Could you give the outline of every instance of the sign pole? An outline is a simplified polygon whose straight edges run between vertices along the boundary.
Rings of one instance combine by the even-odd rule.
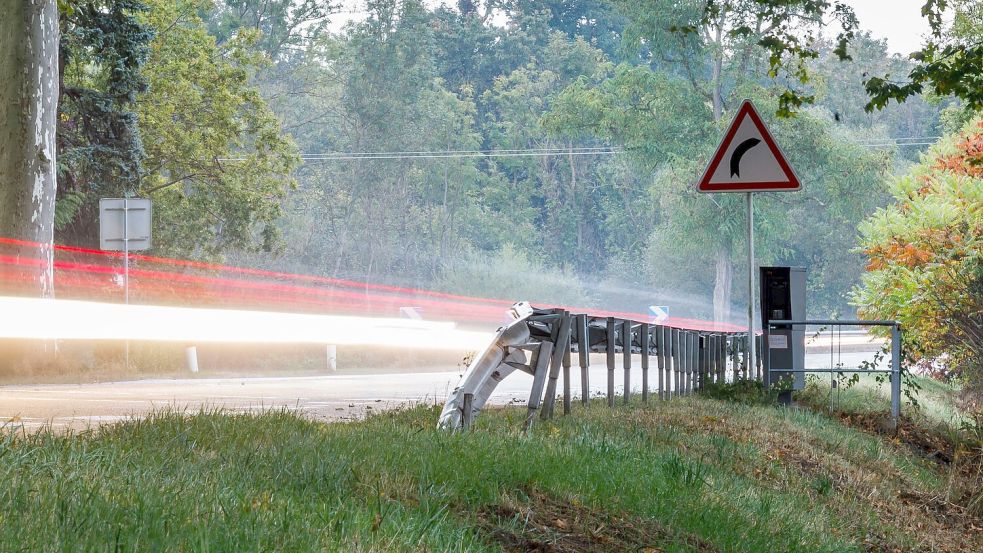
[[[128,305],[128,289],[129,271],[128,254],[129,248],[128,243],[129,239],[128,232],[128,198],[124,197],[123,200],[123,241],[124,263],[124,303]]]
[[[129,264],[128,256],[129,250],[128,217],[128,195],[124,195],[123,202],[123,242],[124,264],[124,303],[128,306]],[[129,359],[129,339],[125,343],[125,367],[128,372],[130,366]]]
[[[748,250],[748,307],[747,316],[748,338],[748,364],[747,366],[748,374],[755,374],[756,362],[756,352],[754,318],[754,274],[755,270],[754,263],[753,205],[753,192],[746,192],[747,204],[747,228]]]

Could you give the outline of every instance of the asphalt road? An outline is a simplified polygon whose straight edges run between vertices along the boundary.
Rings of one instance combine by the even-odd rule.
[[[8,385],[0,387],[0,420],[7,428],[24,426],[28,430],[49,424],[58,429],[72,428],[77,429],[144,415],[155,410],[170,408],[194,412],[202,408],[218,408],[235,412],[283,409],[294,410],[319,420],[353,420],[375,411],[422,403],[441,404],[458,383],[461,373],[456,370],[447,372],[427,372],[376,374],[345,374],[341,372],[322,376],[163,379],[77,384]],[[516,372],[498,387],[490,402],[499,405],[527,401],[532,378],[524,373]],[[606,388],[607,373],[603,355],[592,355],[592,364],[589,375],[591,394],[602,394]],[[844,353],[837,359],[846,366],[856,366],[860,361],[872,359],[873,351]],[[807,354],[807,368],[830,368],[829,352]],[[641,375],[638,356],[634,356],[631,374],[631,388],[640,393]],[[620,353],[615,378],[617,394],[624,392]],[[579,367],[572,368],[572,389],[576,398],[580,390]],[[650,385],[653,390],[657,384],[657,374],[653,369],[650,373]]]

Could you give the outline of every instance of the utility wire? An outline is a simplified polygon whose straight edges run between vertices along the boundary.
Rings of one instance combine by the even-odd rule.
[[[391,151],[387,152],[327,152],[300,154],[300,159],[307,162],[319,162],[353,160],[384,160],[419,159],[521,157],[575,156],[596,155],[613,155],[626,152],[625,149],[617,147],[575,147],[573,148],[533,148],[511,149],[475,150]],[[869,142],[858,143],[858,145],[872,148],[916,146],[932,145],[937,136],[877,139]],[[224,157],[217,160],[223,162],[235,162],[250,161],[248,157]]]

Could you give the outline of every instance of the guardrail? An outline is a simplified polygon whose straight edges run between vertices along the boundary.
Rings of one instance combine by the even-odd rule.
[[[580,371],[580,399],[585,405],[590,399],[590,353],[604,353],[606,368],[606,404],[612,408],[618,403],[615,387],[618,355],[622,357],[623,383],[622,404],[628,404],[632,396],[631,377],[633,355],[640,355],[642,403],[654,396],[666,400],[697,391],[709,383],[733,382],[742,379],[763,380],[762,355],[750,371],[747,365],[747,333],[687,329],[625,319],[570,312],[562,309],[541,309],[520,301],[512,307],[514,321],[499,330],[493,342],[472,360],[459,385],[449,396],[438,422],[440,428],[468,429],[497,385],[515,370],[525,372],[533,377],[524,425],[524,429],[531,427],[537,417],[547,419],[554,416],[558,385],[562,382],[563,414],[570,414],[573,405],[572,375],[574,354]],[[766,328],[809,326],[888,326],[892,328],[892,360],[890,369],[862,368],[803,369],[773,368],[771,373],[891,373],[891,419],[896,428],[900,412],[900,325],[895,321],[833,320],[774,320]],[[764,335],[754,337],[758,351],[764,351]],[[654,367],[655,378],[650,374]]]
[[[901,391],[901,342],[902,338],[900,322],[891,320],[774,320],[769,322],[768,327],[769,331],[780,327],[791,328],[811,326],[882,326],[891,328],[891,365],[889,369],[881,369],[866,367],[848,368],[844,367],[825,369],[771,369],[770,373],[785,373],[789,374],[802,373],[889,373],[891,384],[891,415],[892,425],[896,429],[900,415]]]
[[[653,394],[663,399],[689,394],[711,382],[733,381],[743,378],[761,379],[761,363],[749,371],[747,365],[747,333],[687,329],[627,319],[571,312],[561,309],[539,309],[521,301],[512,307],[514,322],[499,330],[493,342],[472,360],[459,385],[451,394],[440,417],[439,426],[445,428],[468,428],[498,383],[516,370],[530,374],[533,378],[524,426],[527,430],[535,420],[537,412],[542,419],[553,418],[559,383],[562,375],[562,398],[564,415],[572,410],[572,366],[575,353],[580,372],[581,401],[586,404],[590,398],[590,353],[606,354],[607,380],[606,397],[609,408],[617,404],[615,389],[618,354],[622,356],[623,384],[622,404],[630,402],[632,354],[640,355],[642,401],[646,403]],[[655,378],[650,374],[654,358]],[[759,348],[762,337],[756,336]]]

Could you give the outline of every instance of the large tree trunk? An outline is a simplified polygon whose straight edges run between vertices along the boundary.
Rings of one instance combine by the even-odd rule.
[[[722,323],[729,322],[733,271],[733,267],[729,249],[723,246],[718,246],[715,257],[715,280],[713,296],[714,320],[715,323]]]
[[[38,247],[18,248],[15,257],[32,268],[31,292],[39,297],[51,297],[53,293],[53,237],[56,175],[55,154],[58,78],[59,23],[56,0],[12,0],[6,2],[0,21],[0,116],[0,236],[37,243]]]

